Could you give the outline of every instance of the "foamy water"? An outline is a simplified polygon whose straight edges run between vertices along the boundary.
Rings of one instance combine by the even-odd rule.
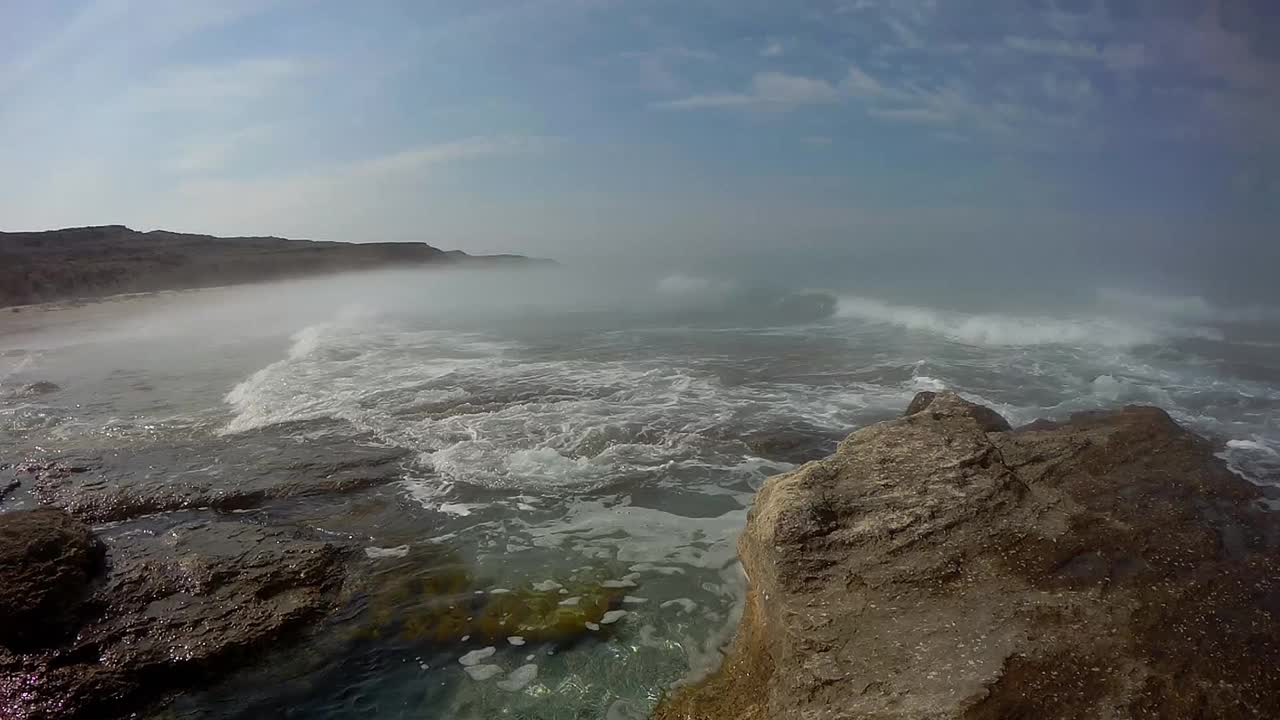
[[[427,717],[643,717],[666,686],[712,667],[740,609],[742,583],[733,548],[754,491],[767,477],[829,450],[839,438],[858,427],[897,415],[918,390],[952,389],[1003,412],[1014,424],[1125,403],[1159,404],[1184,423],[1219,440],[1230,467],[1258,484],[1280,484],[1280,370],[1256,330],[1237,343],[1233,322],[1265,318],[1265,311],[1216,308],[1206,301],[1099,293],[1098,306],[1054,314],[973,311],[905,305],[844,292],[832,315],[791,323],[761,323],[759,317],[784,318],[795,309],[784,297],[743,294],[738,283],[677,275],[654,283],[652,311],[610,308],[587,315],[574,303],[511,319],[492,315],[464,320],[414,305],[339,305],[265,338],[183,333],[68,345],[22,335],[22,353],[4,355],[0,391],[37,379],[52,379],[66,390],[47,399],[1,400],[0,429],[19,448],[146,444],[206,436],[252,443],[311,442],[321,457],[333,432],[411,451],[394,493],[405,505],[394,535],[342,517],[343,534],[366,538],[365,556],[373,568],[405,560],[418,547],[446,547],[486,582],[481,593],[555,589],[587,575],[627,594],[624,603],[596,630],[602,639],[555,651],[520,639],[438,655],[408,656],[393,669],[370,665],[352,675],[346,693],[307,699],[310,716]],[[276,692],[250,684],[232,697],[195,699],[192,712],[231,712],[244,697]],[[305,520],[324,532],[337,532],[338,518]],[[755,304],[735,314],[741,296]]]

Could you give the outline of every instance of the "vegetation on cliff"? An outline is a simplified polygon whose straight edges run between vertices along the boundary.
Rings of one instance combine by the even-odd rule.
[[[423,243],[340,243],[265,237],[226,238],[164,231],[141,232],[115,225],[32,232],[0,232],[0,307],[59,300],[98,297],[122,293],[182,289],[259,282],[339,272],[433,265],[468,266],[529,262],[527,258],[513,255],[471,256],[459,251],[445,251]]]

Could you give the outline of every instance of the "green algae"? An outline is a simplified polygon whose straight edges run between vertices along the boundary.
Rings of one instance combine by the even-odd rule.
[[[570,644],[588,635],[608,633],[610,626],[600,624],[606,613],[622,606],[623,590],[604,586],[599,579],[577,576],[561,585],[555,582],[509,590],[491,588],[473,576],[467,568],[450,557],[427,551],[411,551],[411,555],[377,578],[368,594],[366,610],[356,636],[368,639],[395,640],[416,645],[458,645],[470,642],[492,644],[517,636],[531,643]]]

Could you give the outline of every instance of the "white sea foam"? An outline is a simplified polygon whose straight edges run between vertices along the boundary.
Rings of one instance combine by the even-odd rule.
[[[475,665],[463,667],[465,671],[470,678],[478,682],[483,682],[489,680],[502,674],[503,670],[500,666],[493,664],[486,664],[482,665]]]
[[[910,330],[938,334],[954,341],[974,345],[1006,346],[1063,345],[1093,345],[1127,347],[1155,342],[1162,336],[1156,329],[1100,317],[1072,319],[994,314],[966,314],[923,307],[893,304],[871,298],[852,296],[841,296],[837,306],[837,317],[895,326]]]
[[[1229,449],[1252,451],[1257,452],[1275,457],[1280,456],[1280,452],[1259,439],[1251,439],[1247,440],[1237,439],[1227,441],[1226,445]]]
[[[407,556],[410,550],[410,545],[403,545],[389,548],[373,547],[366,547],[364,551],[367,557],[371,559],[402,558]]]
[[[674,607],[679,608],[681,612],[688,613],[692,613],[697,607],[696,602],[689,598],[677,598],[661,603],[660,608],[664,609]]]
[[[1223,452],[1219,455],[1233,472],[1250,481],[1260,485],[1280,487],[1280,440],[1255,435],[1249,438],[1240,438],[1229,440],[1225,445]],[[1273,498],[1267,502],[1272,509],[1280,509],[1280,502]]]
[[[677,273],[662,278],[657,285],[658,294],[662,298],[687,303],[704,303],[724,300],[734,289],[736,285],[729,281],[714,279],[702,276]]]
[[[1091,382],[1093,395],[1110,403],[1123,402],[1146,402],[1158,404],[1167,407],[1175,405],[1168,392],[1159,387],[1132,380],[1118,378],[1113,375],[1100,375]]]
[[[345,420],[388,443],[416,450],[423,465],[434,474],[409,483],[412,494],[433,509],[463,515],[474,508],[445,499],[449,483],[533,489],[571,485],[589,486],[686,462],[724,472],[766,476],[761,467],[747,467],[741,455],[708,460],[702,435],[708,431],[741,432],[792,423],[799,417],[819,427],[853,428],[862,414],[903,405],[923,380],[896,387],[867,383],[844,384],[830,387],[723,385],[714,378],[674,363],[609,360],[522,361],[513,353],[520,345],[459,333],[399,330],[366,323],[351,325],[336,321],[299,330],[286,357],[256,372],[225,396],[235,413],[223,432],[245,432],[273,424],[321,418]]]
[[[495,684],[499,689],[509,692],[516,692],[522,690],[535,680],[538,674],[538,666],[535,664],[525,664],[511,671],[504,680],[499,681]]]
[[[478,664],[492,656],[496,653],[496,648],[491,646],[466,653],[459,658],[459,663],[465,666],[473,666]]]
[[[1230,307],[1215,304],[1198,295],[1174,295],[1147,293],[1113,288],[1101,288],[1096,293],[1098,304],[1108,311],[1140,316],[1159,317],[1181,321],[1205,324],[1274,322],[1280,318],[1280,307],[1261,305]]]

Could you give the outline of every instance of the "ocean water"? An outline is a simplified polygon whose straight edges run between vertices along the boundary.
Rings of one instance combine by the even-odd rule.
[[[916,392],[946,388],[993,407],[1016,424],[1129,403],[1154,404],[1216,441],[1232,468],[1280,499],[1280,314],[1264,304],[1223,306],[1199,297],[1092,288],[1066,301],[951,303],[831,284],[820,289],[703,273],[638,272],[605,275],[551,269],[527,273],[398,273],[126,298],[96,304],[26,309],[0,317],[0,442],[11,451],[4,461],[77,452],[108,452],[154,475],[158,448],[179,447],[188,455],[174,481],[202,472],[223,486],[263,471],[252,460],[301,446],[321,461],[339,462],[350,442],[400,448],[407,452],[393,481],[359,493],[272,503],[245,513],[247,521],[293,522],[358,543],[375,587],[449,570],[467,578],[451,591],[484,599],[532,590],[561,594],[570,605],[582,587],[614,589],[612,621],[565,642],[426,640],[408,633],[360,634],[406,608],[381,605],[378,593],[356,600],[321,638],[174,704],[165,717],[476,718],[643,718],[670,685],[713,668],[738,616],[744,583],[733,550],[754,492],[767,477],[824,454],[851,430],[900,414]],[[13,394],[36,380],[56,383],[62,390],[32,398]]]

